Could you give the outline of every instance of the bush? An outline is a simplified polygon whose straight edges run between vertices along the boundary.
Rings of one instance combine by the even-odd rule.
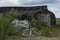
[[[38,19],[37,20],[33,18],[31,21],[31,23],[32,27],[37,29],[40,30],[44,27],[48,26],[47,25],[47,24]]]
[[[10,23],[11,23],[9,19],[9,18],[4,17],[1,13],[0,18],[0,40],[6,40],[7,34],[9,30],[9,28],[11,28],[11,27]],[[13,31],[11,29],[10,30]]]
[[[17,19],[19,15],[18,16],[18,12],[14,9],[12,8],[9,12],[9,16],[7,17],[11,19],[9,20]]]
[[[38,29],[34,31],[37,31],[38,30],[42,36],[55,36],[56,35],[54,29],[55,28],[51,26],[50,28],[47,24],[47,23],[42,22],[40,19],[37,19],[37,20],[33,18],[31,21],[31,24],[33,28]]]
[[[44,27],[46,28],[42,28],[41,31],[42,34],[40,35],[50,37],[56,36],[56,34],[54,30],[54,28]]]

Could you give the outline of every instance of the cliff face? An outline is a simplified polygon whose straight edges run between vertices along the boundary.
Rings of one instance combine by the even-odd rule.
[[[32,16],[32,14],[34,18],[37,19],[39,14],[41,18],[44,22],[49,22],[48,23],[48,25],[52,25],[56,24],[56,19],[54,13],[53,13],[47,9],[47,6],[34,6],[30,7],[0,7],[0,12],[4,14],[5,15],[10,14],[8,13],[11,9],[15,9],[18,13],[18,14],[22,14],[21,18],[22,20],[26,19],[31,20]],[[47,20],[48,21],[46,21],[46,20]]]

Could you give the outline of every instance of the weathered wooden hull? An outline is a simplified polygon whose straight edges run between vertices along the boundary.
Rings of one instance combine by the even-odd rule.
[[[12,8],[16,10],[18,13],[18,14],[22,14],[20,18],[22,20],[26,19],[31,20],[32,18],[32,14],[34,18],[37,19],[39,14],[41,18],[42,21],[43,19],[43,22],[48,22],[49,27],[51,25],[55,25],[56,23],[56,18],[54,14],[55,13],[53,13],[47,9],[47,6],[34,6],[32,7],[0,7],[0,13],[3,13],[5,16],[9,14],[9,12]]]

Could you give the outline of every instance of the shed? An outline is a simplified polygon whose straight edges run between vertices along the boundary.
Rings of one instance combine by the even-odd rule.
[[[26,7],[14,6],[9,7],[11,6],[7,7],[8,6],[3,7],[0,7],[0,12],[4,14],[4,15],[8,15],[10,10],[13,8],[14,9],[19,13],[17,14],[21,14],[21,18],[19,19],[23,20],[28,19],[26,20],[31,20],[32,15],[35,19],[39,18],[37,17],[40,16],[42,21],[44,22],[48,22],[48,24],[49,26],[57,24],[56,23],[56,18],[53,12],[52,12],[48,10],[46,5],[44,6],[34,6]]]

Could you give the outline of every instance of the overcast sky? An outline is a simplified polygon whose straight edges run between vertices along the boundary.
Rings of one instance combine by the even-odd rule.
[[[47,5],[49,10],[50,10],[55,14],[57,18],[60,18],[60,0],[0,0],[0,6],[27,6],[36,5],[34,6],[39,5],[41,6],[42,5]]]

